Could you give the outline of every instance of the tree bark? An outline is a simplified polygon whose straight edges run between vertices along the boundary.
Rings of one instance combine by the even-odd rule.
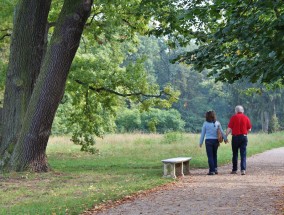
[[[20,135],[9,163],[9,168],[12,170],[19,171],[28,170],[40,172],[48,170],[46,155],[46,148],[53,120],[60,101],[64,92],[66,80],[74,57],[79,45],[84,26],[91,10],[92,0],[65,0],[64,4],[57,23],[50,43],[45,56],[42,67],[29,103],[22,127]]]
[[[3,122],[0,144],[0,168],[5,165],[11,154],[17,141],[22,124],[27,108],[35,83],[39,73],[44,52],[44,46],[48,13],[50,9],[51,0],[40,1],[36,0],[21,0],[15,8],[15,15],[13,25],[13,32],[11,38],[10,54],[5,89],[2,123]]]

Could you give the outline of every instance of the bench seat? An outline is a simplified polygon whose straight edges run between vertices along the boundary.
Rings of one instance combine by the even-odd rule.
[[[189,168],[189,163],[191,159],[191,157],[178,157],[176,158],[171,158],[163,160],[162,161],[164,165],[164,173],[163,177],[170,177],[175,178],[178,176],[190,175]]]

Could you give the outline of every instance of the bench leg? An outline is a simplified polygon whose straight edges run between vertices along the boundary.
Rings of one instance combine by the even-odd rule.
[[[175,164],[176,168],[176,176],[184,176],[183,171],[183,163],[177,163]]]
[[[175,175],[176,171],[175,164],[171,163],[164,163],[164,176],[162,177],[169,177],[176,178],[176,173]]]
[[[190,174],[189,167],[189,161],[185,161],[187,162],[183,162],[183,174],[185,175],[189,175]]]

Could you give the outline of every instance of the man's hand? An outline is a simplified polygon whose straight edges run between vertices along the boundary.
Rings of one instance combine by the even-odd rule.
[[[228,127],[226,131],[226,136],[228,136],[232,131],[232,129]]]

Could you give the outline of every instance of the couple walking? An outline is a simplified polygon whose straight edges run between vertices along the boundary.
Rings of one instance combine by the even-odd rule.
[[[201,148],[205,137],[206,154],[207,153],[209,168],[208,175],[213,175],[218,174],[217,163],[217,152],[219,145],[217,134],[217,128],[219,127],[222,133],[223,138],[226,144],[228,141],[228,136],[231,132],[232,136],[232,155],[233,153],[232,160],[232,174],[237,174],[238,166],[238,151],[240,151],[241,163],[240,165],[241,169],[241,174],[244,175],[246,174],[246,149],[248,141],[247,136],[248,132],[251,131],[252,126],[250,120],[244,113],[244,109],[241,105],[235,106],[235,114],[231,117],[225,134],[219,121],[216,120],[216,115],[214,111],[208,111],[206,114],[206,120],[203,124],[199,145]]]

